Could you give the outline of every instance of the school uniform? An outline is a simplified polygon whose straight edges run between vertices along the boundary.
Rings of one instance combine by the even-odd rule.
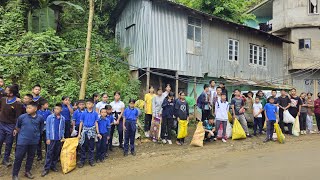
[[[117,127],[118,132],[119,136],[119,147],[123,147],[123,118],[120,118],[120,121],[118,125],[111,125],[110,134],[109,145],[109,149],[112,149],[112,145],[113,135],[115,128]],[[112,106],[113,116],[114,114],[114,120],[116,121],[121,113],[121,109],[126,107],[122,101],[120,101],[116,102],[114,101],[109,104]]]
[[[65,117],[65,133],[64,137],[66,138],[70,138],[71,136],[71,114],[67,105],[63,104],[62,106],[62,110],[61,115]],[[74,108],[70,105],[68,105],[72,108],[70,109]]]
[[[80,139],[79,143],[81,146],[81,157],[80,161],[83,165],[85,163],[86,157],[86,149],[88,149],[88,155],[89,163],[93,163],[94,161],[94,150],[96,134],[96,128],[95,124],[98,120],[98,114],[97,112],[93,110],[90,112],[87,110],[81,114],[81,116],[80,121],[83,123],[81,135],[81,139]]]
[[[48,171],[51,168],[55,169],[58,161],[61,149],[61,141],[64,137],[65,129],[65,117],[61,115],[60,114],[60,118],[59,118],[54,114],[52,114],[47,117],[46,124],[46,140],[50,140],[50,144],[47,147],[46,159],[44,169]]]
[[[41,108],[40,102],[46,99],[42,98],[44,97],[38,96],[34,96],[32,100],[33,100],[33,102],[37,103],[38,107],[38,109],[42,109]]]
[[[24,114],[20,116],[19,115],[16,126],[17,129],[20,129],[18,133],[17,144],[13,169],[12,175],[17,177],[20,170],[22,162],[24,158],[25,154],[27,154],[26,166],[25,167],[25,172],[30,172],[31,170],[34,158],[38,143],[40,139],[41,132],[43,131],[43,123],[44,121],[42,116],[37,115],[34,117],[28,114]]]
[[[17,98],[15,96],[12,100],[8,100],[5,96],[0,101],[0,149],[2,149],[2,146],[5,141],[6,145],[3,159],[3,163],[5,162],[9,162],[9,159],[12,148],[13,140],[14,142],[13,132],[16,125],[17,119],[22,113],[23,108],[21,103],[16,101]]]
[[[85,110],[84,108],[83,110],[77,109],[73,114],[72,120],[75,122],[75,130],[79,132],[79,128],[81,115]]]
[[[134,143],[135,141],[136,127],[136,123],[138,115],[139,114],[137,109],[128,107],[129,108],[126,108],[123,114],[123,115],[125,119],[125,125],[126,129],[125,134],[124,153],[128,153],[129,149],[129,142],[130,144],[130,149],[131,153],[134,153],[135,151],[135,147]]]
[[[211,114],[209,105],[210,105],[209,99],[210,100],[209,96],[207,92],[202,92],[200,96],[199,97],[199,102],[201,105],[202,115],[202,119],[201,119],[202,121],[207,120],[208,120],[209,115]]]
[[[152,99],[157,95],[153,94],[147,93],[144,98],[145,104],[145,120],[144,131],[146,132],[150,131],[152,118]]]
[[[44,128],[42,133],[41,134],[37,149],[37,156],[40,158],[42,158],[42,142],[44,142],[46,148],[44,149],[47,149],[46,142],[46,121],[47,117],[51,114],[51,111],[47,109],[45,110],[41,110],[41,109],[37,111],[37,115],[39,115],[43,117],[44,123]]]
[[[112,115],[108,115],[108,116],[104,118],[100,117],[98,121],[99,132],[102,137],[100,140],[98,137],[98,141],[96,145],[96,160],[101,160],[105,159],[107,151],[107,141],[110,131],[110,125],[113,121],[113,119],[114,119]]]

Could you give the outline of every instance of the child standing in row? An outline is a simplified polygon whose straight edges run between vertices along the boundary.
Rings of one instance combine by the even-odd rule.
[[[74,113],[72,119],[73,119],[72,123],[73,129],[75,129],[78,133],[79,134],[80,119],[82,114],[85,110],[85,101],[83,100],[79,100],[78,103],[78,108]]]
[[[44,149],[47,149],[46,142],[46,121],[47,117],[52,113],[50,112],[52,111],[48,110],[49,105],[47,100],[43,99],[45,100],[40,101],[38,107],[42,107],[38,110],[37,109],[37,114],[42,116],[44,121],[44,128],[42,133],[41,134],[40,139],[37,150],[37,154],[38,158],[37,159],[38,161],[42,160],[42,142],[44,142],[46,148]]]
[[[104,109],[103,107],[100,111],[100,117],[98,121],[99,132],[101,136],[101,138],[98,138],[98,140],[96,148],[96,161],[99,162],[104,162],[107,152],[108,140],[110,131],[110,127],[111,121],[113,124],[113,116],[111,115],[112,111],[112,107],[110,105],[106,105]]]
[[[258,135],[257,134],[258,126],[259,128],[259,133],[261,136],[263,127],[262,117],[263,107],[261,102],[260,101],[259,97],[256,97],[255,99],[255,103],[253,105],[254,124],[254,128],[253,126],[254,132],[254,136]]]
[[[165,143],[172,144],[171,135],[171,130],[173,126],[174,107],[174,96],[173,92],[170,92],[166,98],[164,100],[162,106],[163,109],[162,114],[161,134],[161,138],[164,144]]]
[[[82,113],[80,120],[79,132],[78,137],[80,139],[79,143],[81,147],[81,158],[78,167],[81,168],[84,166],[86,158],[86,151],[88,148],[88,153],[89,165],[91,166],[95,166],[94,161],[94,153],[95,139],[97,136],[100,140],[102,138],[101,134],[99,132],[98,122],[96,122],[100,119],[98,117],[98,113],[93,109],[94,107],[94,100],[90,99],[86,101],[86,105],[87,109],[86,111]]]
[[[179,94],[180,98],[176,103],[175,105],[176,115],[178,122],[181,121],[188,121],[189,123],[189,109],[188,104],[185,99],[185,94],[184,92],[180,92]],[[182,139],[177,139],[177,145],[183,145],[184,143],[185,138],[180,138]]]
[[[274,99],[273,97],[269,97],[268,103],[266,104],[264,108],[265,108],[265,115],[266,119],[265,119],[267,123],[267,136],[265,140],[264,139],[264,143],[269,142],[267,141],[273,140],[274,124],[275,124],[277,120],[276,117],[278,110],[276,105],[274,105]]]
[[[129,107],[125,109],[124,113],[123,114],[123,125],[125,132],[124,151],[124,156],[128,156],[129,147],[129,141],[130,143],[130,150],[132,155],[134,156],[136,155],[135,148],[135,144],[136,124],[137,119],[139,114],[138,110],[134,107],[135,105],[135,100],[133,99],[132,98],[129,102]]]
[[[47,118],[46,123],[46,138],[47,150],[45,166],[41,176],[43,177],[47,175],[48,174],[50,169],[55,172],[58,172],[56,165],[58,161],[61,149],[61,140],[64,139],[65,127],[65,120],[64,116],[61,115],[62,108],[62,104],[59,103],[55,105],[54,110],[54,114],[52,114]]]
[[[219,130],[220,126],[221,123],[223,127],[222,139],[222,142],[227,142],[226,131],[227,124],[228,118],[229,104],[226,99],[226,94],[222,93],[221,100],[222,101],[217,101],[215,105],[216,122],[216,126]]]
[[[31,173],[32,166],[35,155],[36,150],[40,139],[40,135],[43,129],[43,124],[44,120],[43,120],[42,116],[37,115],[37,109],[38,103],[31,102],[26,109],[27,113],[20,116],[17,121],[16,127],[13,133],[14,137],[18,134],[14,165],[13,167],[12,178],[14,180],[18,180],[18,176],[21,166],[21,165],[26,153],[27,157],[25,169],[25,175],[28,179],[32,179],[35,177]]]

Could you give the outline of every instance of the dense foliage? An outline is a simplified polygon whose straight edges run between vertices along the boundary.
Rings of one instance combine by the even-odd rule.
[[[88,2],[85,0],[78,1],[74,0],[73,3],[83,7],[84,12],[72,6],[63,6],[63,10],[59,9],[59,27],[56,29],[52,29],[39,33],[34,33],[28,30],[28,12],[32,9],[40,7],[35,0],[29,1],[24,1],[8,0],[0,9],[0,54],[33,53],[57,51],[79,48],[84,48],[86,41],[87,22],[88,12]],[[22,90],[22,94],[30,92],[32,86],[37,83],[43,85],[43,95],[49,99],[51,103],[59,101],[63,95],[71,96],[72,99],[77,99],[80,87],[81,74],[83,67],[84,51],[69,53],[63,53],[39,56],[20,56],[0,57],[0,75],[4,77],[7,84],[16,83],[20,85]],[[139,82],[130,80],[130,75],[127,66],[117,60],[125,60],[125,53],[120,50],[106,26],[109,15],[116,2],[116,1],[109,0],[105,2],[102,1],[96,4],[96,13],[94,19],[94,28],[92,38],[92,50],[90,62],[90,67],[87,91],[88,97],[95,92],[101,93],[106,92],[112,97],[114,91],[118,90],[122,92],[123,96],[126,102],[129,98],[137,98]]]
[[[215,15],[224,19],[235,22],[239,23],[243,23],[247,20],[251,19],[255,19],[254,15],[245,13],[249,8],[258,3],[262,1],[263,0],[176,0],[176,2],[181,3],[187,6],[200,10],[209,14]]]

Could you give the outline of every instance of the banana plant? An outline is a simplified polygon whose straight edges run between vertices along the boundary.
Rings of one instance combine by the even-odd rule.
[[[63,1],[43,0],[38,0],[38,6],[40,8],[32,9],[28,12],[28,31],[31,31],[36,33],[43,32],[51,28],[52,29],[57,30],[59,15],[61,11],[63,6],[66,5],[70,6],[78,10],[83,11],[84,11],[82,7],[80,6],[67,1]]]

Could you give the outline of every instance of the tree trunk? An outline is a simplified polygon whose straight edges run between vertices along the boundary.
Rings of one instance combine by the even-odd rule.
[[[94,0],[89,0],[90,5],[89,16],[88,24],[87,39],[85,57],[84,66],[82,75],[80,92],[79,99],[83,99],[85,98],[86,86],[88,77],[89,63],[91,43],[92,27],[93,18],[94,14]]]

